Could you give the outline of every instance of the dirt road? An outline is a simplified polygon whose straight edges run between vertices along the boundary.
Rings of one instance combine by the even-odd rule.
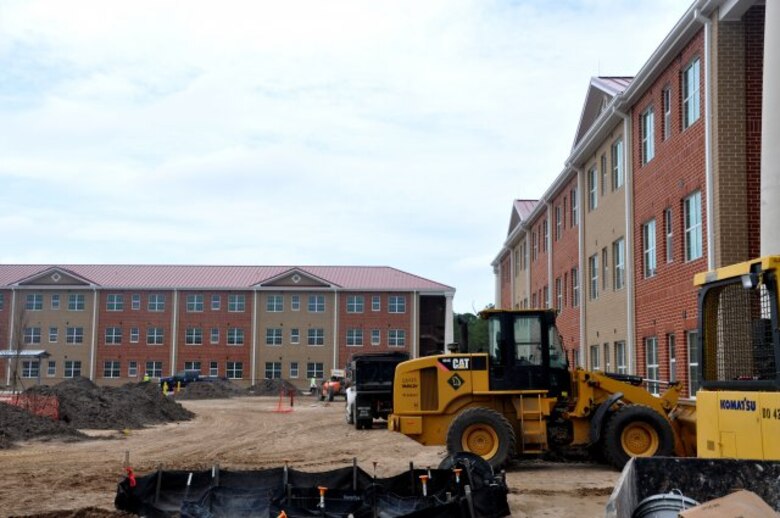
[[[354,456],[363,469],[370,472],[376,460],[378,477],[389,476],[407,469],[411,460],[418,467],[427,466],[436,467],[445,454],[444,447],[424,447],[400,434],[388,432],[377,425],[375,429],[358,431],[344,423],[342,402],[326,404],[307,397],[297,401],[292,413],[276,413],[276,398],[246,398],[183,401],[183,405],[197,414],[195,420],[126,432],[86,431],[96,439],[77,443],[27,443],[10,450],[0,450],[0,516],[26,515],[48,511],[75,509],[91,506],[112,509],[116,483],[122,478],[122,465],[127,451],[135,471],[143,475],[162,464],[167,469],[205,469],[218,462],[222,468],[239,469],[278,467],[288,460],[292,467],[306,471],[319,471],[350,465]],[[595,517],[604,515],[604,506],[619,474],[608,467],[574,463],[514,462],[507,472],[511,512],[518,517]]]

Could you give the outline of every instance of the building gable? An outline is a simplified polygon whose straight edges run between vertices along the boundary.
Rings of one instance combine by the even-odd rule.
[[[257,284],[257,286],[264,287],[278,287],[283,288],[298,287],[313,288],[311,287],[324,288],[331,288],[337,285],[318,277],[300,268],[293,268]]]
[[[632,78],[628,77],[593,77],[590,82],[572,148],[576,147],[616,95],[624,91],[626,87],[630,84]]]
[[[95,284],[89,280],[63,268],[55,267],[50,267],[43,270],[18,281],[14,284],[20,286],[91,286]]]

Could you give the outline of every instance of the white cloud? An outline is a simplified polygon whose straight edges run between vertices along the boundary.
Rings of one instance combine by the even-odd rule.
[[[0,226],[6,238],[2,261],[282,264],[387,264],[457,287],[456,310],[480,309],[493,300],[494,283],[490,263],[504,240],[512,199],[538,197],[561,170],[571,144],[589,78],[597,74],[634,75],[687,7],[676,0],[650,1],[587,0],[558,3],[462,0],[370,2],[354,1],[99,2],[6,1],[0,7],[0,104],[0,182]]]

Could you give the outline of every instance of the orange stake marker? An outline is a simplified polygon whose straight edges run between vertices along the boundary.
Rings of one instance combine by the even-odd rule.
[[[328,488],[323,486],[318,486],[318,488],[320,495],[320,501],[318,506],[322,509],[326,508],[325,507],[325,494]]]
[[[419,476],[420,479],[422,483],[423,496],[427,498],[427,484],[429,477],[427,474],[424,474]]]

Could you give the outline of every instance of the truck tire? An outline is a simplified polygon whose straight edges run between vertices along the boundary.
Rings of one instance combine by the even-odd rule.
[[[670,423],[661,415],[648,406],[642,405],[627,405],[620,408],[609,418],[602,438],[604,458],[613,466],[621,470],[631,457],[671,456],[674,452],[674,434]]]
[[[372,429],[373,425],[373,421],[371,418],[365,419],[366,418],[361,419],[356,417],[355,422],[355,426],[357,430],[364,429]]]
[[[497,469],[507,462],[515,452],[516,439],[514,429],[508,420],[501,414],[489,408],[476,407],[463,410],[452,422],[448,430],[446,442],[448,453],[452,455],[464,451],[477,454],[487,461],[493,469]]]

